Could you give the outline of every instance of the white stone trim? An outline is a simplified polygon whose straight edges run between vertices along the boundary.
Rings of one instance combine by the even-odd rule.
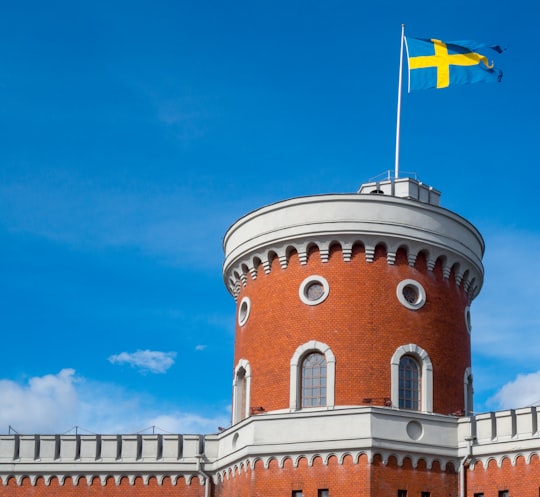
[[[419,361],[421,368],[421,411],[429,413],[433,412],[433,370],[432,363],[426,351],[415,344],[408,344],[397,348],[391,359],[391,400],[394,407],[399,407],[399,367],[400,359],[405,355],[410,355],[414,357]]]
[[[471,333],[472,329],[471,315],[470,310],[470,306],[466,306],[464,312],[464,317],[466,328],[469,334]]]
[[[464,373],[464,412],[465,416],[472,415],[473,411],[473,380],[472,369],[469,367],[467,367]],[[472,379],[469,385],[469,377]]]
[[[323,263],[328,248],[333,244],[341,245],[344,260],[350,260],[350,248],[360,242],[365,248],[366,262],[370,262],[370,255],[377,245],[383,244],[386,248],[388,263],[393,264],[393,255],[399,247],[405,247],[409,261],[414,262],[420,252],[425,252],[429,270],[439,258],[443,265],[443,273],[447,279],[453,268],[456,284],[464,283],[464,289],[472,299],[479,293],[483,279],[482,257],[484,250],[484,241],[474,226],[453,212],[430,204],[386,195],[334,194],[294,198],[263,207],[244,216],[231,226],[225,235],[223,245],[225,256],[223,275],[230,292],[236,297],[245,279],[246,273],[259,266],[258,261],[262,262],[265,272],[270,270],[270,259],[278,256],[282,268],[287,266],[291,248],[297,251],[301,265],[306,263],[309,246],[314,245],[318,247]]]
[[[238,311],[237,322],[240,327],[244,326],[248,321],[251,309],[251,300],[246,295],[241,301],[238,307]]]
[[[248,417],[250,413],[249,410],[250,402],[251,380],[251,370],[249,362],[245,359],[240,359],[234,371],[233,386],[233,400],[232,404],[233,408],[232,419],[232,423],[234,424]],[[245,411],[242,416],[238,411],[240,406],[239,405],[240,400],[238,396],[238,390],[239,386],[237,382],[238,373],[242,367],[245,371],[244,380],[246,383]]]
[[[325,301],[329,294],[329,285],[327,280],[323,276],[317,275],[313,275],[308,277],[303,280],[299,287],[299,297],[302,302],[307,305],[314,306],[319,304]],[[323,287],[323,293],[318,299],[314,300],[310,300],[307,295],[307,289],[311,283],[320,283]]]
[[[297,410],[301,409],[301,387],[300,383],[301,373],[301,361],[304,355],[310,351],[323,353],[325,356],[327,367],[327,401],[326,408],[334,408],[335,399],[335,356],[330,347],[326,344],[314,340],[304,344],[297,348],[291,359],[290,366],[290,410]]]
[[[411,310],[417,310],[421,308],[425,304],[426,300],[426,294],[425,290],[421,284],[417,281],[412,279],[405,279],[398,283],[396,290],[396,294],[399,301],[402,305]],[[412,286],[417,290],[418,294],[416,301],[412,303],[407,300],[404,295],[404,289],[408,286]]]

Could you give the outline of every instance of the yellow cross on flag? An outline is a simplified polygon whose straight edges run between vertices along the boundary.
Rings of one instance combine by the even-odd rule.
[[[476,50],[489,48],[499,53],[503,51],[499,46],[487,45],[469,41],[465,42],[451,42],[447,43],[434,39],[428,40],[407,38],[406,42],[409,70],[409,90],[429,88],[443,88],[456,84],[464,84],[485,81],[500,81],[502,77],[502,72],[489,63],[488,58]]]

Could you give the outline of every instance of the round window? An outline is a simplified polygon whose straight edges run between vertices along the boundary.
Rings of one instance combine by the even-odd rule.
[[[426,294],[424,289],[420,283],[412,279],[408,279],[400,282],[397,287],[396,291],[397,297],[401,304],[412,310],[416,310],[422,307],[426,301]]]
[[[327,297],[329,293],[329,286],[327,280],[321,276],[317,275],[313,275],[305,279],[301,284],[299,288],[299,296],[302,301],[303,302],[308,305],[316,305],[324,301]]]
[[[249,297],[245,297],[241,300],[238,312],[238,323],[240,326],[244,326],[247,321],[249,317],[251,307],[251,303]]]

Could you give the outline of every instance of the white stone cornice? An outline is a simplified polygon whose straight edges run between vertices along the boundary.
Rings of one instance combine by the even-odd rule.
[[[439,207],[412,200],[389,196],[349,194],[344,195],[323,195],[291,199],[258,209],[237,221],[226,233],[223,244],[225,255],[223,273],[226,286],[235,297],[248,272],[253,275],[260,263],[266,273],[270,272],[272,259],[278,257],[282,270],[288,266],[291,253],[295,251],[299,254],[300,264],[306,264],[310,246],[316,246],[322,263],[327,261],[330,247],[335,244],[341,247],[343,261],[350,262],[352,247],[357,243],[364,247],[366,262],[372,262],[376,247],[381,245],[385,248],[388,264],[394,264],[397,249],[406,249],[409,264],[414,265],[419,253],[424,252],[429,270],[433,270],[437,261],[442,260],[444,277],[449,277],[453,268],[458,286],[464,280],[472,298],[479,292],[483,279],[483,268],[481,260],[484,252],[484,241],[475,227],[455,213]]]

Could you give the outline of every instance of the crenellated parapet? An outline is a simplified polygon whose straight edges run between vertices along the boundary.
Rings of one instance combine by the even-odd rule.
[[[540,434],[539,429],[540,413],[536,407],[532,406],[519,409],[485,413],[477,415],[471,418],[464,418],[460,420],[459,429],[459,437],[461,441],[468,439],[471,446],[470,466],[473,470],[478,463],[485,469],[492,460],[496,462],[497,467],[501,467],[504,460],[509,460],[514,466],[518,458],[523,457],[526,463],[529,463],[534,455],[540,455]]]
[[[0,478],[5,486],[13,477],[19,486],[24,478],[28,478],[33,486],[41,478],[47,487],[54,477],[60,486],[69,481],[75,486],[83,484],[92,485],[96,479],[103,487],[111,477],[118,486],[125,477],[131,486],[140,477],[145,485],[154,477],[160,487],[167,478],[173,486],[183,480],[189,486],[195,477],[202,486],[205,479],[203,470],[208,458],[204,450],[213,451],[202,435],[145,434],[105,435],[16,435],[0,435]]]
[[[456,417],[379,407],[351,407],[331,410],[322,409],[294,413],[284,412],[267,413],[250,417],[217,435],[0,435],[0,478],[4,486],[13,478],[19,486],[26,477],[34,487],[41,479],[47,487],[55,478],[59,485],[106,486],[111,479],[117,487],[125,480],[131,487],[140,479],[145,486],[154,478],[158,485],[205,485],[207,476],[216,484],[255,470],[268,470],[273,463],[279,468],[305,466],[312,467],[318,460],[324,467],[334,463],[344,465],[349,459],[353,464],[380,465],[387,467],[436,468],[454,475],[465,459],[470,470],[486,468],[494,460],[499,469],[507,458],[513,466],[522,457],[528,465],[535,455],[540,455],[539,411],[535,407],[481,414],[473,417]]]
[[[441,264],[444,277],[448,279],[452,274],[457,285],[462,285],[472,300],[480,291],[483,280],[483,268],[481,260],[484,250],[484,242],[478,230],[466,220],[454,213],[441,207],[410,198],[403,198],[391,195],[359,193],[323,195],[295,198],[273,204],[254,211],[241,218],[227,231],[223,242],[225,257],[223,272],[226,286],[235,299],[241,287],[246,285],[249,278],[256,279],[260,270],[270,274],[274,259],[279,260],[280,269],[287,269],[292,252],[296,253],[300,264],[306,265],[314,248],[323,263],[328,261],[331,248],[337,246],[345,263],[351,262],[351,255],[356,247],[362,247],[366,263],[373,262],[377,248],[382,247],[386,254],[387,264],[394,265],[399,250],[405,251],[408,264],[414,266],[420,253],[424,254],[428,270],[432,271],[437,263]]]

